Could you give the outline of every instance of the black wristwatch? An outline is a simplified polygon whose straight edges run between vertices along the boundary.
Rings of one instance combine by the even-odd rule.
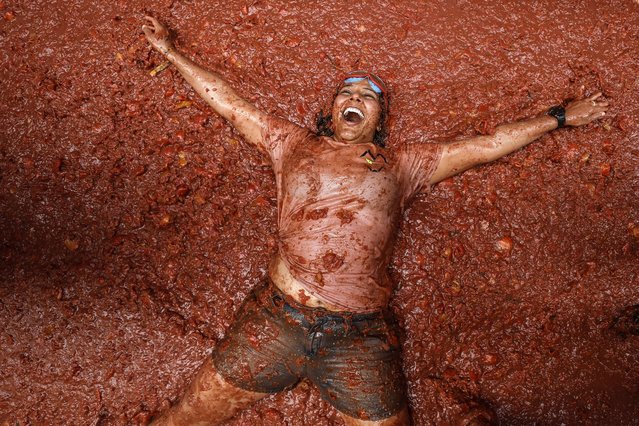
[[[547,115],[551,116],[557,119],[558,123],[558,128],[562,128],[565,127],[565,123],[566,119],[565,114],[565,108],[560,105],[556,105],[558,106],[554,106],[547,111]]]

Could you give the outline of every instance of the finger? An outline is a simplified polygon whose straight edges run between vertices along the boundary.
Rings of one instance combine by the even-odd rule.
[[[601,106],[607,106],[605,107],[609,106],[609,102],[607,101],[600,101],[596,103],[598,104],[596,105]]]
[[[152,17],[150,19],[154,26],[156,30],[157,32],[157,30],[162,28],[162,26],[158,20]]]
[[[146,15],[145,18],[153,27],[157,27],[157,23],[158,25],[159,23],[154,17]]]
[[[152,30],[147,26],[143,26],[142,29],[142,30],[147,38],[153,38],[154,34]]]
[[[593,101],[600,97],[602,94],[602,92],[597,92],[597,93],[593,95],[588,98],[589,100],[593,100]]]

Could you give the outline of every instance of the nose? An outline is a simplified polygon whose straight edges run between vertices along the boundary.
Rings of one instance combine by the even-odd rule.
[[[356,92],[352,92],[351,95],[350,99],[353,100],[360,102],[361,102],[361,98],[360,94]]]

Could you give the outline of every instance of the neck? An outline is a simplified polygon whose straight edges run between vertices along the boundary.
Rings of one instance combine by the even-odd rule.
[[[338,134],[334,134],[333,138],[337,141],[342,143],[355,145],[362,144],[372,144],[375,142],[374,141],[373,137],[360,137],[353,139],[347,139],[341,138]]]

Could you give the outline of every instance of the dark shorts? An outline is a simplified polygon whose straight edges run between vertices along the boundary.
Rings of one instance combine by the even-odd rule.
[[[257,392],[274,393],[293,387],[301,378],[307,378],[317,386],[323,398],[340,411],[352,417],[370,420],[385,419],[399,412],[405,404],[404,380],[401,365],[397,325],[387,313],[357,314],[332,312],[317,308],[309,308],[289,299],[271,283],[257,289],[245,300],[236,321],[213,353],[213,361],[219,373],[232,384],[243,389]]]

